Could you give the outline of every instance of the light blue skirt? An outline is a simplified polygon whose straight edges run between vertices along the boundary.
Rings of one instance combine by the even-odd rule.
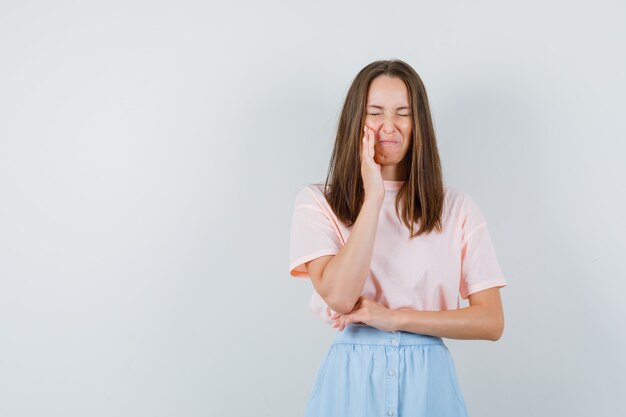
[[[305,417],[468,417],[465,401],[458,383],[454,361],[442,338],[433,336],[401,331],[388,332],[363,324],[350,324],[339,332],[323,358],[316,374],[313,388],[306,404]]]

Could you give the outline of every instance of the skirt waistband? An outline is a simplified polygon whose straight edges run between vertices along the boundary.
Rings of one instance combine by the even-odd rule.
[[[402,331],[384,331],[368,325],[362,324],[350,323],[343,330],[338,332],[332,344],[356,344],[377,345],[400,346],[415,345],[444,344],[443,340],[441,337]]]

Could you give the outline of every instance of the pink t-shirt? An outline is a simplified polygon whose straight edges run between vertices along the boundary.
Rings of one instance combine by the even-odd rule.
[[[434,230],[429,234],[409,239],[409,230],[401,221],[395,211],[395,198],[404,181],[385,181],[385,197],[381,208],[370,269],[362,294],[392,309],[406,308],[434,311],[460,309],[460,297],[467,299],[468,295],[492,287],[503,287],[507,285],[495,253],[484,216],[475,201],[467,194],[455,188],[444,186],[445,198],[441,232]],[[289,268],[291,277],[310,278],[304,263],[321,256],[337,254],[347,241],[351,230],[338,220],[322,193],[323,184],[311,184],[304,187],[297,193],[291,222]],[[308,308],[324,322],[331,323],[326,310],[327,304],[314,289]]]

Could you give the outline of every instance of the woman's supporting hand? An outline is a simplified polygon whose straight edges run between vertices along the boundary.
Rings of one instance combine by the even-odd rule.
[[[360,296],[353,310],[347,314],[336,313],[330,316],[330,319],[335,321],[333,327],[337,328],[341,331],[350,323],[366,324],[384,331],[396,331],[396,314],[395,312],[365,296]]]
[[[498,341],[503,334],[504,324],[504,316],[498,286],[469,294],[470,306],[458,309],[436,311],[418,310],[411,308],[402,308],[391,310],[380,304],[361,295],[351,313],[342,314],[338,313],[332,314],[327,308],[327,314],[334,322],[333,327],[343,330],[349,323],[362,323],[386,331],[403,331],[453,339],[484,340]]]

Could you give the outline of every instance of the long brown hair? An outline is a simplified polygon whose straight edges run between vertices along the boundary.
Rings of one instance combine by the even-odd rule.
[[[441,220],[444,204],[444,190],[441,166],[426,90],[419,76],[413,68],[402,60],[378,60],[366,66],[357,74],[348,91],[338,124],[336,138],[330,161],[324,189],[325,197],[339,220],[349,227],[353,225],[359,213],[365,197],[360,166],[361,142],[364,126],[367,95],[371,81],[382,74],[399,78],[404,82],[408,90],[413,124],[411,141],[405,157],[401,163],[401,176],[405,180],[396,197],[395,208],[401,220],[409,229],[411,238],[430,232],[435,228],[440,232],[442,228]],[[420,222],[419,230],[414,233],[414,223]]]

